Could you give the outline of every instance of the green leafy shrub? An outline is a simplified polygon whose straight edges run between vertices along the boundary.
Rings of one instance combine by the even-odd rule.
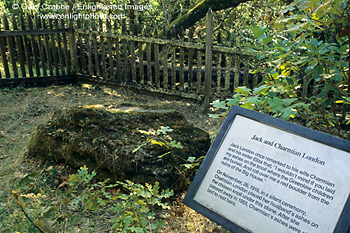
[[[213,107],[221,111],[217,114],[212,114],[211,117],[218,117],[225,116],[230,106],[237,105],[287,120],[294,118],[302,124],[344,138],[350,136],[344,128],[350,124],[350,117],[348,110],[350,106],[349,73],[349,37],[340,33],[345,27],[350,14],[349,4],[344,0],[318,1],[296,0],[283,9],[279,18],[275,20],[274,24],[262,26],[256,26],[251,29],[255,38],[249,38],[245,46],[256,54],[256,60],[254,73],[260,73],[264,75],[264,79],[254,90],[244,86],[236,88],[234,97],[221,101],[217,100],[212,103]]]

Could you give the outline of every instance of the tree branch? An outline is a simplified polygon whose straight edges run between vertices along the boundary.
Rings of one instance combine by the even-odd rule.
[[[226,13],[225,11],[225,16],[224,17],[221,21],[219,25],[213,30],[214,32],[220,29],[223,25],[225,21],[233,9],[234,8],[230,8]]]
[[[237,6],[241,3],[243,3],[252,0],[203,0],[185,14],[179,17],[171,23],[166,27],[166,30],[170,32],[169,35],[170,38],[173,38],[180,34],[181,28],[186,29],[190,28],[192,26],[198,21],[204,17],[208,11],[209,7],[213,12],[222,10]],[[159,35],[163,36],[165,35],[165,31],[161,31]]]
[[[15,198],[17,203],[20,207],[22,212],[23,212],[25,216],[31,223],[34,227],[38,229],[41,233],[45,233],[45,231],[44,231],[38,226],[34,223],[34,222],[29,216],[26,212],[24,208],[21,203],[20,204],[18,192],[14,191],[12,191],[13,194]]]

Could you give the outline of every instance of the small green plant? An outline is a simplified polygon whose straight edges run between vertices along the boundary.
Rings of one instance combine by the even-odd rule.
[[[171,197],[174,192],[167,190],[160,192],[159,189],[159,184],[157,181],[154,186],[146,183],[145,186],[140,184],[136,184],[128,180],[124,182],[118,182],[129,194],[119,193],[111,198],[114,200],[118,200],[111,209],[119,214],[116,217],[110,220],[113,224],[112,228],[119,232],[136,232],[140,233],[147,232],[151,232],[156,229],[165,225],[163,220],[156,219],[155,215],[156,207],[160,207],[167,210],[169,207],[166,203],[162,203],[162,199]]]
[[[140,133],[147,135],[146,141],[144,142],[139,146],[133,150],[133,154],[139,150],[143,147],[149,144],[157,145],[163,147],[165,147],[168,151],[158,156],[158,158],[161,158],[167,155],[172,154],[173,156],[177,156],[175,148],[179,149],[183,149],[181,142],[179,142],[171,138],[168,134],[169,133],[173,131],[173,129],[168,126],[164,127],[165,126],[161,126],[158,130],[154,131],[154,130],[145,131],[143,130],[139,130]],[[191,156],[186,159],[183,159],[184,164],[181,164],[181,168],[179,169],[178,169],[180,174],[184,174],[186,171],[198,168],[200,165],[205,156],[201,156],[197,158],[192,156]]]
[[[145,142],[143,143],[132,151],[133,154],[143,147],[149,144],[158,145],[166,148],[170,150],[167,152],[158,156],[160,158],[171,153],[173,148],[177,148],[182,149],[183,147],[181,143],[177,141],[172,139],[168,134],[168,133],[173,131],[173,129],[168,126],[164,127],[165,126],[161,126],[160,129],[156,130],[157,131],[151,130],[147,131],[143,130],[139,130],[140,133],[148,135]]]
[[[185,169],[183,172],[187,170],[198,168],[200,165],[205,156],[201,156],[197,158],[195,157],[188,157],[187,161],[189,162],[185,164],[182,165],[186,168]]]
[[[97,172],[88,173],[88,168],[84,166],[80,168],[76,174],[70,175],[68,180],[60,185],[54,193],[49,189],[42,186],[42,183],[38,174],[23,177],[24,183],[20,179],[21,188],[12,192],[22,214],[22,218],[17,214],[17,222],[11,222],[14,226],[12,231],[45,232],[68,232],[80,230],[91,230],[92,227],[101,223],[101,215],[106,221],[103,228],[107,230],[113,229],[117,232],[151,232],[160,227],[164,226],[164,221],[156,219],[156,210],[159,208],[166,209],[170,207],[163,200],[173,195],[172,191],[166,190],[160,191],[158,181],[154,185],[148,184],[143,185],[134,183],[128,180],[121,182],[119,181],[113,184],[107,184],[108,180],[96,183],[92,182]]]

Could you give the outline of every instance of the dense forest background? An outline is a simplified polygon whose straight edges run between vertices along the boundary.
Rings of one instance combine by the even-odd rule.
[[[214,11],[213,44],[248,51],[255,57],[249,61],[250,74],[260,76],[261,80],[256,87],[239,86],[234,91],[233,96],[212,101],[208,116],[202,114],[197,103],[163,103],[158,106],[176,105],[178,111],[186,111],[188,118],[213,135],[233,104],[286,120],[348,140],[350,139],[350,73],[349,69],[350,5],[348,0],[229,0],[145,0],[96,1],[28,0],[0,0],[0,15],[13,15],[66,14],[66,9],[55,9],[43,6],[64,6],[78,4],[89,5],[121,5],[121,9],[73,9],[73,13],[88,13],[111,15],[125,14],[127,22],[136,21],[144,27],[157,28],[161,31],[159,37],[177,40],[182,30],[194,29],[194,41],[205,44],[205,37],[198,36],[206,27],[205,16],[209,9]],[[51,87],[47,89],[8,89],[0,91],[0,105],[3,109],[0,114],[0,158],[1,162],[0,175],[3,181],[0,185],[0,229],[4,228],[6,232],[54,232],[60,229],[73,232],[87,232],[104,229],[128,232],[198,232],[205,228],[213,232],[225,232],[225,230],[206,221],[203,226],[203,219],[183,206],[180,202],[164,203],[173,193],[169,190],[162,192],[157,184],[145,186],[127,182],[110,185],[106,182],[94,182],[95,172],[83,167],[73,175],[67,173],[72,171],[63,166],[52,165],[47,160],[38,166],[25,156],[28,140],[39,124],[44,122],[62,106],[68,107],[78,102],[83,104],[108,102],[112,100],[122,104],[126,101],[151,105],[154,101],[151,97],[137,96],[128,92],[118,93],[114,90],[87,85],[82,87]],[[197,169],[204,155],[189,158],[186,168]],[[121,192],[106,192],[119,186],[128,191],[128,195]],[[165,217],[158,217],[164,213],[160,207],[170,210]],[[112,208],[106,208],[112,203]]]

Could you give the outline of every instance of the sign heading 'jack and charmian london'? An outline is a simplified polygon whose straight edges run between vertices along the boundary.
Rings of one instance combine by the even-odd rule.
[[[272,232],[327,233],[335,232],[340,233],[347,232],[350,225],[350,141],[344,140],[281,120],[239,107],[232,107],[215,140],[211,146],[201,166],[184,199],[184,203],[197,211],[235,233],[251,232],[258,233]]]

